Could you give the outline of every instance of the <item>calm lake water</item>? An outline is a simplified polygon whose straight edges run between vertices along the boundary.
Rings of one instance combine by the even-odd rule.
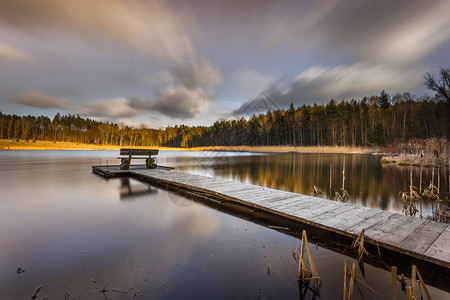
[[[131,179],[104,179],[91,173],[91,165],[116,163],[117,151],[0,151],[0,299],[30,299],[36,287],[43,285],[36,299],[46,296],[50,299],[110,299],[184,298],[217,299],[252,298],[303,298],[297,282],[298,264],[292,255],[293,251],[300,243],[298,238],[218,210],[181,195]],[[328,199],[342,183],[342,167],[344,155],[289,154],[277,155],[262,155],[243,153],[204,152],[160,152],[158,164],[174,166],[179,170],[210,176],[217,176],[311,195],[313,184],[323,189]],[[351,196],[350,203],[401,212],[402,207],[396,195],[409,187],[409,168],[381,167],[378,156],[346,155],[346,188]],[[342,299],[344,258],[351,264],[354,259],[310,243],[313,258],[321,278],[320,299]],[[358,281],[354,291],[354,299],[391,299],[390,272],[365,264],[365,277],[357,270]],[[434,299],[450,299],[450,294],[437,288],[429,287]],[[448,183],[443,174],[440,183],[444,193],[448,191]],[[314,299],[314,293],[309,289],[303,299]],[[432,209],[424,204],[422,212],[425,217]],[[333,165],[331,194],[329,190],[330,179],[330,165]],[[424,180],[431,178],[431,170],[425,170]],[[18,267],[26,271],[16,275]],[[399,287],[399,295],[405,296]]]

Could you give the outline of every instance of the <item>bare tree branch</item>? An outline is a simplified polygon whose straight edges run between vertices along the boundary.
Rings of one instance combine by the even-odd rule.
[[[434,91],[440,96],[441,96],[445,99],[448,104],[450,104],[450,69],[448,68],[444,68],[440,67],[440,77],[437,81],[432,74],[428,73],[424,75],[424,83],[427,88]]]

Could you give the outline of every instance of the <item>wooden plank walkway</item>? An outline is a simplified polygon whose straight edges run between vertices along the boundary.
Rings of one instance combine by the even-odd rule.
[[[116,170],[112,167],[94,167],[93,171],[107,177],[128,175],[141,178],[151,182],[154,181],[212,196],[227,201],[233,201],[257,209],[261,210],[352,238],[356,238],[363,228],[365,231],[365,241],[375,245],[439,265],[450,268],[450,225],[422,219],[382,210],[356,206],[350,204],[289,192],[218,178],[214,178],[164,169],[151,169],[135,168],[126,171]]]

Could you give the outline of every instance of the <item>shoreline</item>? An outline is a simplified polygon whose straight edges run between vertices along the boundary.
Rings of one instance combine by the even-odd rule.
[[[267,153],[319,153],[324,154],[328,153],[333,154],[373,154],[378,152],[371,148],[340,146],[217,146],[185,148],[172,147],[130,146],[95,145],[91,144],[84,144],[68,142],[58,142],[54,143],[50,141],[46,141],[26,142],[22,140],[18,142],[2,139],[4,140],[0,140],[0,151],[5,150],[83,150],[119,150],[122,148],[157,148],[163,151],[219,151],[242,152]]]

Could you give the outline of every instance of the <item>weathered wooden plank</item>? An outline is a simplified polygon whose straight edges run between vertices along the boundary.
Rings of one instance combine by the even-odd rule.
[[[249,193],[246,195],[245,196],[245,200],[250,203],[253,204],[260,206],[264,206],[265,204],[262,202],[272,199],[273,199],[283,194],[270,194],[268,195],[263,192],[257,191],[254,193]],[[242,200],[244,196],[241,196]]]
[[[250,203],[253,203],[252,200],[255,199],[255,194],[259,192],[260,190],[256,188],[252,189],[250,189],[242,191],[242,190],[238,192],[233,192],[221,193],[227,196],[235,199],[244,200]]]
[[[121,149],[120,150],[120,155],[144,155],[149,156],[154,155],[158,155],[159,151],[158,149],[145,149],[127,148],[123,148]]]
[[[282,210],[279,211],[285,214],[289,214],[295,217],[303,219],[302,215],[309,210],[313,209],[318,207],[321,203],[314,199],[307,199],[301,203],[297,205],[282,209]]]
[[[405,250],[422,254],[427,250],[446,228],[447,224],[440,223],[432,221],[428,221],[424,226],[420,228],[416,231],[411,234],[410,235],[401,246]]]
[[[202,188],[202,189],[214,191],[214,188],[208,187],[209,186],[213,186],[216,184],[209,181],[197,180],[198,179],[192,180],[192,179],[190,180],[186,180],[183,182],[182,183],[198,188]]]
[[[367,229],[378,224],[385,222],[393,213],[386,211],[382,211],[381,209],[380,213],[375,214],[369,218],[365,219],[362,221],[348,228],[346,231],[351,234],[358,235],[361,231],[363,229]]]
[[[373,211],[369,208],[361,207],[355,207],[351,205],[346,205],[348,206],[343,206],[335,211],[336,212],[331,211],[327,213],[312,218],[312,222],[313,221],[323,226],[334,228],[338,230],[344,231],[355,224],[359,223],[365,220],[364,213],[371,212]],[[374,211],[372,215],[376,214]]]
[[[450,267],[450,225],[448,225],[445,229],[430,246],[425,252],[424,255],[443,261],[447,265],[445,266]]]
[[[293,197],[283,200],[271,203],[267,205],[266,206],[266,207],[271,209],[272,210],[277,210],[286,209],[291,206],[294,205],[294,206],[299,204],[299,203],[303,202],[307,199],[306,197],[298,196],[293,196]]]
[[[255,203],[261,206],[268,207],[272,204],[277,203],[280,201],[288,199],[293,197],[293,195],[286,193],[279,193],[281,194],[274,195],[271,197],[266,197],[260,200],[255,201],[252,203]]]
[[[207,189],[214,190],[212,191],[220,193],[223,191],[229,190],[230,188],[237,187],[236,183],[234,182],[222,182],[214,184],[213,183],[213,187]]]
[[[323,225],[323,223],[325,223],[330,220],[334,220],[335,222],[341,218],[346,217],[347,219],[350,218],[355,215],[359,214],[361,211],[356,207],[355,206],[340,202],[335,202],[339,205],[334,209],[330,210],[323,214],[311,217],[310,221]]]
[[[407,216],[394,213],[390,216],[389,216],[385,222],[382,222],[370,227],[365,230],[365,236],[374,240],[378,241],[398,247],[400,247],[406,240],[410,234],[422,227],[428,222],[418,218],[411,218]]]
[[[184,183],[186,178],[192,178],[192,175],[190,174],[181,175],[177,174],[172,175],[170,174],[153,174],[146,172],[139,172],[139,175],[141,175],[154,178],[157,179],[164,180],[172,182],[180,183]]]
[[[235,181],[227,180],[219,178],[220,179],[216,179],[208,177],[209,180],[205,180],[205,187],[209,188],[213,188],[220,185],[225,183],[229,183],[233,182],[236,183]]]
[[[316,201],[316,206],[311,207],[308,209],[303,209],[295,212],[294,215],[300,218],[310,221],[313,217],[318,216],[338,208],[340,207],[339,203],[337,203],[333,201],[322,202]]]
[[[223,190],[219,193],[229,196],[234,197],[251,192],[249,193],[254,193],[259,191],[259,189],[258,189],[253,186],[242,185],[239,185],[225,190]]]
[[[210,182],[213,181],[209,178],[211,177],[203,177],[197,176],[199,175],[184,173],[186,174],[165,175],[159,177],[164,179],[171,180],[177,182],[187,183],[191,181],[193,182],[200,181],[206,183],[206,182]]]

